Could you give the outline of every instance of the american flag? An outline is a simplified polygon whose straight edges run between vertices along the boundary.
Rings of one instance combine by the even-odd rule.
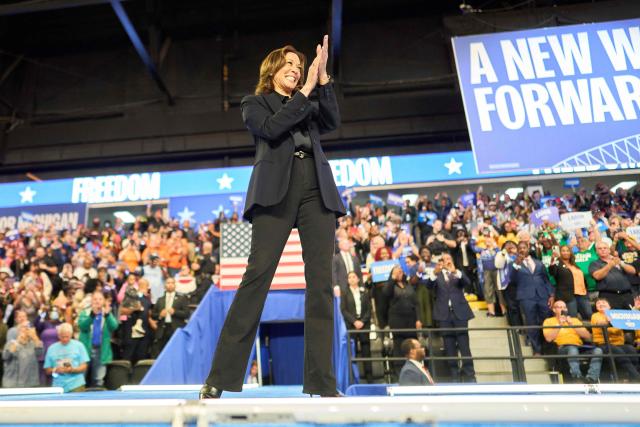
[[[222,224],[221,231],[220,274],[220,290],[234,290],[238,288],[246,268],[250,251],[251,231],[251,224],[247,223]],[[270,290],[301,289],[305,288],[304,265],[298,229],[293,229],[286,244],[278,265],[274,278]]]

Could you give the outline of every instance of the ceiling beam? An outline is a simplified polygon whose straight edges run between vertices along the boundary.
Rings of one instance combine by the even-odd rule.
[[[158,87],[165,95],[169,105],[175,105],[174,99],[161,76],[160,75],[156,65],[141,40],[137,32],[122,5],[120,0],[111,0],[111,5],[116,15],[120,21],[123,27],[134,47],[148,71]]]
[[[0,5],[0,16],[6,16],[23,14],[47,11],[71,8],[109,3],[109,0],[46,0],[44,1],[26,1],[3,5]]]

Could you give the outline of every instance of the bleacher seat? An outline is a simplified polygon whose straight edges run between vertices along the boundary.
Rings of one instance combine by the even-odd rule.
[[[105,378],[105,387],[109,390],[115,390],[124,385],[129,384],[131,373],[131,362],[127,360],[114,360],[107,365],[107,372]]]
[[[142,380],[148,371],[155,361],[155,359],[144,359],[137,362],[132,371],[130,382],[130,384],[134,385],[138,385]]]

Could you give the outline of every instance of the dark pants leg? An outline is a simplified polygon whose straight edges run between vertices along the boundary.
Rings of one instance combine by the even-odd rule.
[[[509,286],[504,290],[504,294],[505,300],[507,307],[507,318],[509,326],[522,326],[522,314],[520,308],[520,304],[516,298],[517,287],[513,284],[509,284]]]
[[[547,305],[547,301],[543,299],[529,299],[520,301],[521,303],[525,318],[525,324],[528,326],[541,326],[545,318],[549,317],[551,312]],[[534,353],[541,353],[542,349],[542,334],[541,329],[528,329],[527,334]]]
[[[305,279],[306,283],[304,337],[304,367],[303,392],[314,394],[336,394],[336,381],[332,368],[334,307],[332,281],[332,262],[334,251],[336,219],[335,214],[324,207],[319,188],[313,159],[296,160],[295,161],[303,166],[303,177],[304,189],[298,209],[297,222],[302,248],[302,256],[305,263]]]
[[[371,357],[370,344],[369,333],[363,334],[356,334],[356,342],[360,345],[359,357]],[[372,362],[364,362],[363,364],[365,376],[367,379],[367,381],[371,380],[372,372]]]
[[[317,189],[308,188],[311,174],[315,178],[313,159],[296,159],[293,163],[289,188],[282,202],[275,206],[258,208],[254,211],[250,254],[247,269],[228,313],[218,341],[210,373],[205,383],[222,390],[241,391],[245,372],[266,298],[281,255],[291,230],[297,219],[303,248],[303,257],[308,261],[305,266],[305,275],[307,280],[306,315],[311,316],[305,320],[305,391],[311,390],[316,391],[308,381],[322,381],[318,391],[335,393],[335,379],[331,373],[331,339],[333,331],[333,311],[331,288],[331,259],[333,253],[335,218],[331,212],[331,228],[327,227],[328,217],[325,207],[315,215],[309,211],[318,205],[309,201],[320,197]],[[314,247],[325,243],[329,247],[321,250]],[[327,231],[329,236],[317,236],[314,234]],[[327,334],[330,338],[326,348],[318,348],[327,342]],[[324,282],[327,292],[319,286],[320,281]],[[323,259],[325,253],[329,253],[327,261]],[[321,265],[326,271],[318,272]],[[320,387],[331,385],[329,390]],[[326,357],[326,361],[319,361],[321,357]],[[324,297],[329,301],[318,301]],[[310,356],[309,351],[318,352]],[[315,344],[316,339],[323,344]],[[318,274],[317,278],[311,276]]]
[[[445,352],[448,357],[456,357],[459,355],[465,357],[471,357],[469,338],[468,332],[464,331],[448,331],[443,333]],[[472,359],[464,360],[460,363],[456,360],[449,360],[448,363],[454,381],[460,380],[475,381],[475,371]],[[444,328],[468,328],[468,320],[461,320],[456,317],[454,313],[450,311],[447,320],[439,321],[439,327]]]

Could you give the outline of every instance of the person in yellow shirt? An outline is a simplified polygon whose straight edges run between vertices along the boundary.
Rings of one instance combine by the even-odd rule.
[[[610,319],[606,314],[606,310],[612,309],[608,300],[604,298],[598,298],[595,303],[596,311],[591,318],[593,338],[593,342],[606,353],[610,352],[616,355],[627,355],[630,357],[616,357],[615,362],[620,374],[626,379],[635,382],[640,381],[640,374],[632,361],[637,361],[638,354],[635,348],[631,345],[625,344],[624,331],[610,326]],[[603,329],[597,326],[607,326],[607,334],[609,346],[606,344]]]
[[[554,342],[558,347],[558,354],[573,356],[580,354],[585,354],[602,355],[603,351],[598,347],[591,347],[583,346],[583,340],[591,341],[591,335],[587,329],[582,326],[582,322],[578,319],[569,316],[566,303],[561,300],[556,300],[551,308],[555,316],[543,320],[543,333],[544,337],[547,342]],[[590,358],[589,368],[586,377],[583,378],[580,368],[578,359],[574,357],[569,357],[567,361],[569,365],[571,375],[574,380],[592,384],[598,382],[600,374],[602,362],[602,357],[597,357]],[[558,328],[558,326],[574,326],[572,327]]]

